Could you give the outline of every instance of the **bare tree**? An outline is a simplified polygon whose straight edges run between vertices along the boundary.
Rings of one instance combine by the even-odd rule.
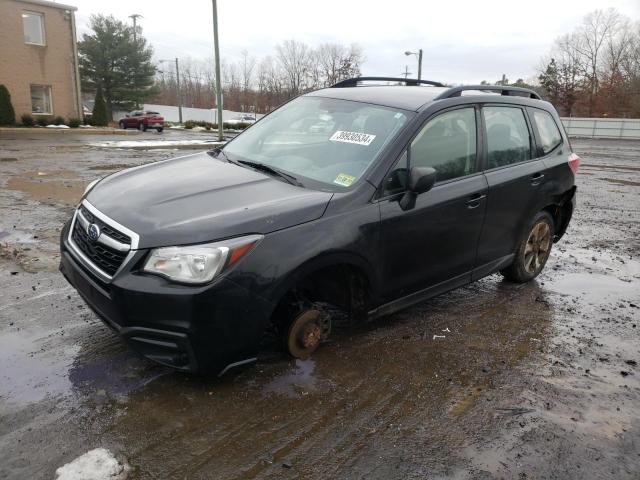
[[[598,76],[600,64],[602,61],[602,54],[606,44],[614,34],[617,27],[620,21],[620,14],[614,9],[609,9],[605,11],[601,10],[597,10],[587,15],[573,45],[582,57],[582,64],[585,71],[585,78],[588,82],[590,99],[589,106],[589,116],[593,114],[594,99],[598,92],[599,84],[599,80]]]
[[[361,48],[357,45],[323,44],[314,49],[304,43],[293,40],[288,40],[275,47],[275,56],[267,56],[259,60],[243,51],[239,60],[234,63],[222,58],[221,70],[224,104],[226,109],[241,111],[269,112],[288,99],[312,89],[330,86],[343,79],[360,75],[360,67],[364,60]],[[181,92],[184,105],[203,108],[212,108],[215,103],[214,75],[211,66],[214,62],[187,58],[181,60]],[[174,72],[168,70],[160,70],[156,79],[160,92],[154,101],[177,105],[177,91]]]
[[[640,22],[633,22],[613,9],[604,11],[597,10],[587,15],[581,25],[573,32],[557,39],[550,55],[553,59],[553,64],[545,63],[541,69],[540,79],[548,96],[554,99],[563,114],[621,116],[640,115]]]
[[[305,44],[294,40],[287,40],[276,46],[277,59],[285,75],[292,96],[298,95],[304,88],[310,68],[311,54],[309,47]]]

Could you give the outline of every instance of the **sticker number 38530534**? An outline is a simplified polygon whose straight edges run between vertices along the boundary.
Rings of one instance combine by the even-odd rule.
[[[376,135],[374,135],[363,133],[344,131],[337,131],[330,137],[330,141],[350,143],[355,144],[367,146],[371,144],[374,139],[375,139]]]

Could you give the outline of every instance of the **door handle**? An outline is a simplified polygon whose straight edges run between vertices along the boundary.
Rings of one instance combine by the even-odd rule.
[[[542,181],[544,177],[544,174],[540,173],[537,173],[531,176],[531,184],[532,186],[536,186],[540,184]]]
[[[487,196],[484,194],[477,193],[477,194],[472,195],[466,202],[467,207],[471,209],[475,208],[479,206],[482,199],[483,199]]]

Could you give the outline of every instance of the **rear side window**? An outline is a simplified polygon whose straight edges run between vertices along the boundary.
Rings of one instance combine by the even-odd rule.
[[[476,151],[476,124],[474,107],[458,109],[441,114],[429,121],[411,144],[410,166],[431,167],[437,171],[436,181],[439,182],[468,175],[475,171]]]
[[[485,122],[488,154],[488,169],[505,166],[531,159],[531,146],[529,130],[522,109],[515,107],[491,107],[483,107],[483,113]]]
[[[562,137],[557,125],[551,114],[545,111],[537,109],[532,109],[533,113],[533,118],[540,136],[541,146],[544,155],[549,153],[562,143]]]

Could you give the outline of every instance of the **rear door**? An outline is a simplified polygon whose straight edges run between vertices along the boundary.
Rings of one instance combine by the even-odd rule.
[[[487,104],[482,107],[482,128],[485,139],[484,165],[485,175],[489,188],[485,220],[478,248],[478,257],[473,278],[476,279],[497,268],[501,268],[509,263],[519,241],[529,223],[539,207],[541,191],[545,182],[545,165],[535,154],[535,143],[530,124],[524,107],[512,104]]]
[[[383,274],[382,283],[385,300],[389,301],[449,281],[464,283],[470,281],[484,214],[487,184],[478,167],[477,158],[481,143],[477,133],[477,119],[479,114],[473,106],[466,105],[437,114],[425,123],[386,178],[380,206],[381,214],[381,259]],[[407,170],[414,166],[430,166],[437,170],[436,185],[429,191],[417,196],[414,207],[405,211],[398,204],[405,191]]]

